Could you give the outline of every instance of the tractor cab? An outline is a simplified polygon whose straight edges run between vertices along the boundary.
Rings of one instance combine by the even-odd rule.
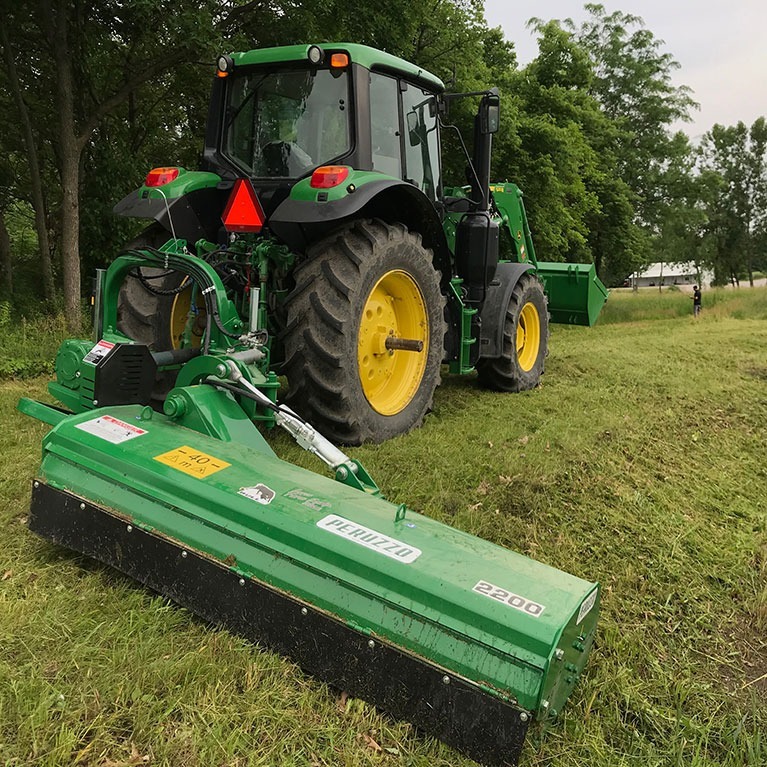
[[[337,66],[318,68],[307,61],[304,66],[257,68],[246,68],[226,81],[219,148],[221,158],[232,165],[237,173],[260,179],[298,179],[320,166],[347,159],[353,149],[353,114],[351,108],[351,88],[347,57],[336,57]]]
[[[321,167],[342,166],[359,171],[373,171],[416,187],[432,202],[441,196],[441,167],[436,97],[445,89],[439,79],[395,57],[361,45],[331,45],[269,49],[220,57],[212,95],[204,155],[204,167],[224,178],[248,176],[267,197],[285,198],[273,190],[289,188]]]

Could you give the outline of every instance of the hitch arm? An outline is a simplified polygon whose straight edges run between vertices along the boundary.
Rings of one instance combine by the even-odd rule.
[[[360,462],[348,456],[288,407],[284,405],[276,405],[260,390],[244,377],[233,360],[227,360],[228,379],[247,391],[249,395],[264,407],[273,410],[276,423],[290,434],[300,447],[315,455],[333,470],[337,481],[376,496],[382,497],[381,491]],[[207,380],[215,386],[215,378]]]

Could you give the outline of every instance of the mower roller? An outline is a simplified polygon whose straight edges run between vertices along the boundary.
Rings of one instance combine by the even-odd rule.
[[[58,351],[50,392],[64,408],[22,399],[20,410],[49,424],[28,523],[42,537],[107,563],[211,621],[293,658],[308,672],[413,724],[487,765],[516,765],[527,730],[554,722],[586,666],[599,614],[599,586],[451,528],[385,498],[365,468],[334,443],[384,439],[419,425],[430,405],[442,362],[494,389],[511,392],[536,385],[546,350],[549,306],[562,322],[592,324],[606,296],[591,266],[537,263],[519,189],[512,184],[488,185],[490,138],[498,123],[497,93],[481,93],[469,187],[443,191],[435,151],[444,99],[439,79],[399,59],[358,45],[298,46],[220,57],[206,143],[207,171],[156,168],[143,188],[119,205],[123,212],[157,217],[156,225],[96,275],[93,338],[65,340]],[[402,156],[384,172],[371,121],[373,74],[390,80],[402,130],[390,133]],[[279,426],[329,467],[332,479],[278,459],[261,432]],[[285,128],[309,112],[315,129],[336,130],[337,154],[319,155],[303,125]],[[288,376],[287,402],[278,404],[278,371]],[[500,228],[508,234],[511,258],[499,258]],[[405,175],[416,162],[408,147],[420,156],[421,180]],[[270,131],[288,131],[276,146]]]

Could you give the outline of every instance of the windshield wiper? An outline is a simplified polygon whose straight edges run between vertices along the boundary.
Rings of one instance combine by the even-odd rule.
[[[249,95],[243,100],[232,114],[228,118],[224,128],[227,132],[232,123],[240,113],[255,97],[258,92],[258,89],[265,79],[273,73],[265,73],[258,81]]]

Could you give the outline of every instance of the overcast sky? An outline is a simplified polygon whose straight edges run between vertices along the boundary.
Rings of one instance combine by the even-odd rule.
[[[767,0],[731,0],[727,2],[708,0],[605,0],[603,4],[609,13],[618,10],[642,17],[645,27],[666,43],[663,50],[670,53],[682,66],[672,75],[676,84],[684,84],[693,89],[693,97],[700,105],[700,110],[692,113],[693,123],[677,125],[695,139],[717,123],[732,125],[742,121],[750,125],[757,117],[767,114]],[[526,27],[528,18],[537,17],[545,20],[571,18],[578,23],[586,18],[583,2],[559,0],[486,0],[486,17],[490,26],[502,26],[507,39],[514,43],[520,65],[524,65],[537,55],[537,40]]]

